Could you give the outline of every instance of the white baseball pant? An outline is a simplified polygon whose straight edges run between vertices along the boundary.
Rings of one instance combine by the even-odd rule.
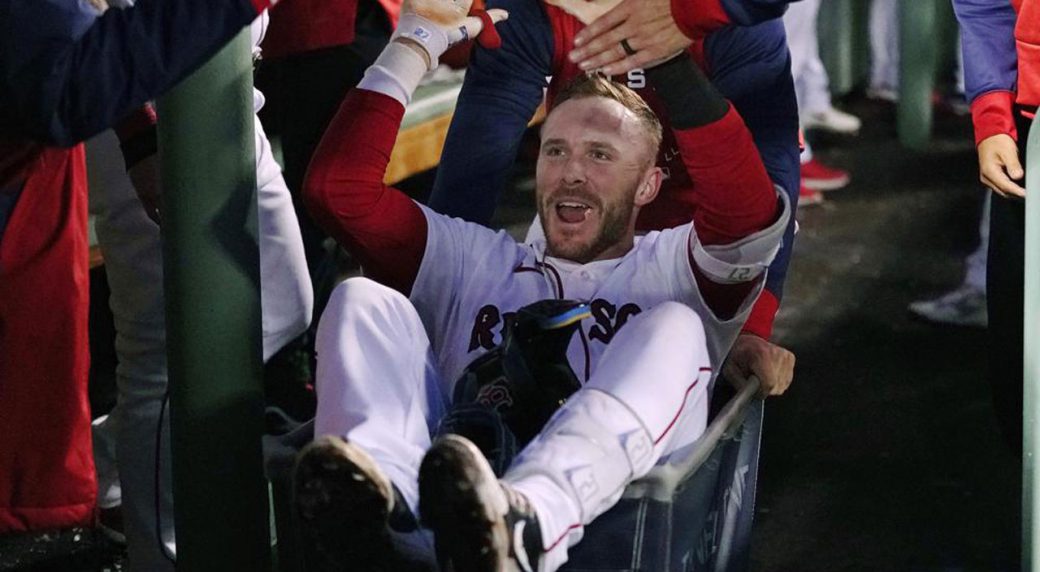
[[[820,0],[804,0],[791,3],[783,18],[792,62],[792,75],[794,79],[799,109],[802,114],[824,111],[832,107],[827,73],[819,56],[817,25]]]
[[[899,6],[896,0],[873,0],[870,7],[869,26],[871,56],[870,89],[899,92],[900,47]]]

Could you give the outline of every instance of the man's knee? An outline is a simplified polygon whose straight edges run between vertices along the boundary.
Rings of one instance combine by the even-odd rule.
[[[372,306],[379,307],[389,304],[410,303],[406,297],[399,292],[370,279],[362,277],[354,277],[346,280],[337,285],[330,296],[328,307],[351,307]]]
[[[381,330],[395,330],[401,335],[410,335],[422,331],[421,320],[417,311],[408,298],[399,292],[370,279],[357,277],[345,280],[334,289],[319,324],[318,335],[319,340],[328,335],[343,335],[346,330],[377,328]]]
[[[677,340],[686,345],[695,344],[700,345],[705,342],[704,326],[700,317],[693,309],[682,303],[671,301],[666,301],[646,312],[641,316],[652,330],[655,337],[659,336],[666,340]]]

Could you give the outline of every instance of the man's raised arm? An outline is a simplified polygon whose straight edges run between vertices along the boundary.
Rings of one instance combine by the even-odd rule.
[[[698,200],[693,219],[693,235],[690,246],[690,262],[703,297],[718,318],[729,319],[735,315],[747,297],[757,286],[762,274],[777,251],[788,214],[784,203],[767,173],[749,132],[738,113],[718,92],[689,58],[681,56],[647,70],[647,76],[667,107],[684,163],[697,191]]]
[[[425,72],[435,66],[440,55],[453,43],[480,34],[485,23],[506,18],[505,12],[493,12],[486,16],[465,18],[469,2],[426,2],[424,9],[434,8],[418,16],[407,4],[403,9],[399,25],[391,41],[355,89],[348,94],[314,154],[304,185],[304,199],[316,221],[353,255],[359,260],[369,277],[408,295],[422,262],[427,238],[427,221],[419,206],[398,190],[384,184],[383,179],[406,106]]]

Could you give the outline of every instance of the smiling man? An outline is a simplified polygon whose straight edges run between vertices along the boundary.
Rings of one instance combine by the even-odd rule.
[[[318,440],[300,455],[295,478],[297,510],[312,557],[320,569],[402,569],[391,554],[391,539],[409,538],[416,550],[453,563],[455,571],[555,570],[567,560],[567,549],[581,540],[584,526],[615,504],[626,485],[698,438],[705,428],[710,390],[722,361],[759,292],[790,215],[784,193],[772,185],[741,118],[688,58],[673,59],[646,72],[668,109],[689,177],[697,181],[699,207],[691,221],[675,228],[635,237],[635,218],[658,193],[664,173],[655,163],[662,134],[661,122],[636,93],[601,76],[582,76],[561,93],[544,125],[537,167],[537,205],[545,237],[521,245],[504,233],[435,213],[381,183],[405,107],[422,74],[434,64],[452,38],[476,33],[481,21],[416,16],[407,6],[394,39],[343,104],[316,153],[304,194],[316,219],[360,261],[368,278],[348,280],[336,289],[321,320],[317,341]],[[567,346],[566,361],[579,387],[498,479],[476,446],[461,436],[433,437],[452,402],[455,381],[469,364],[499,344],[514,311],[535,302],[556,299],[581,300],[592,308]],[[425,12],[442,2],[423,2]]]

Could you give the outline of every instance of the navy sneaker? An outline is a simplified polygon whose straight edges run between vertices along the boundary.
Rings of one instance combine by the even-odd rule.
[[[437,553],[442,569],[458,572],[535,572],[542,552],[541,533],[536,514],[526,498],[498,479],[480,451],[472,442],[458,435],[446,435],[438,439],[424,457],[420,470],[420,510],[423,524],[434,531]]]

